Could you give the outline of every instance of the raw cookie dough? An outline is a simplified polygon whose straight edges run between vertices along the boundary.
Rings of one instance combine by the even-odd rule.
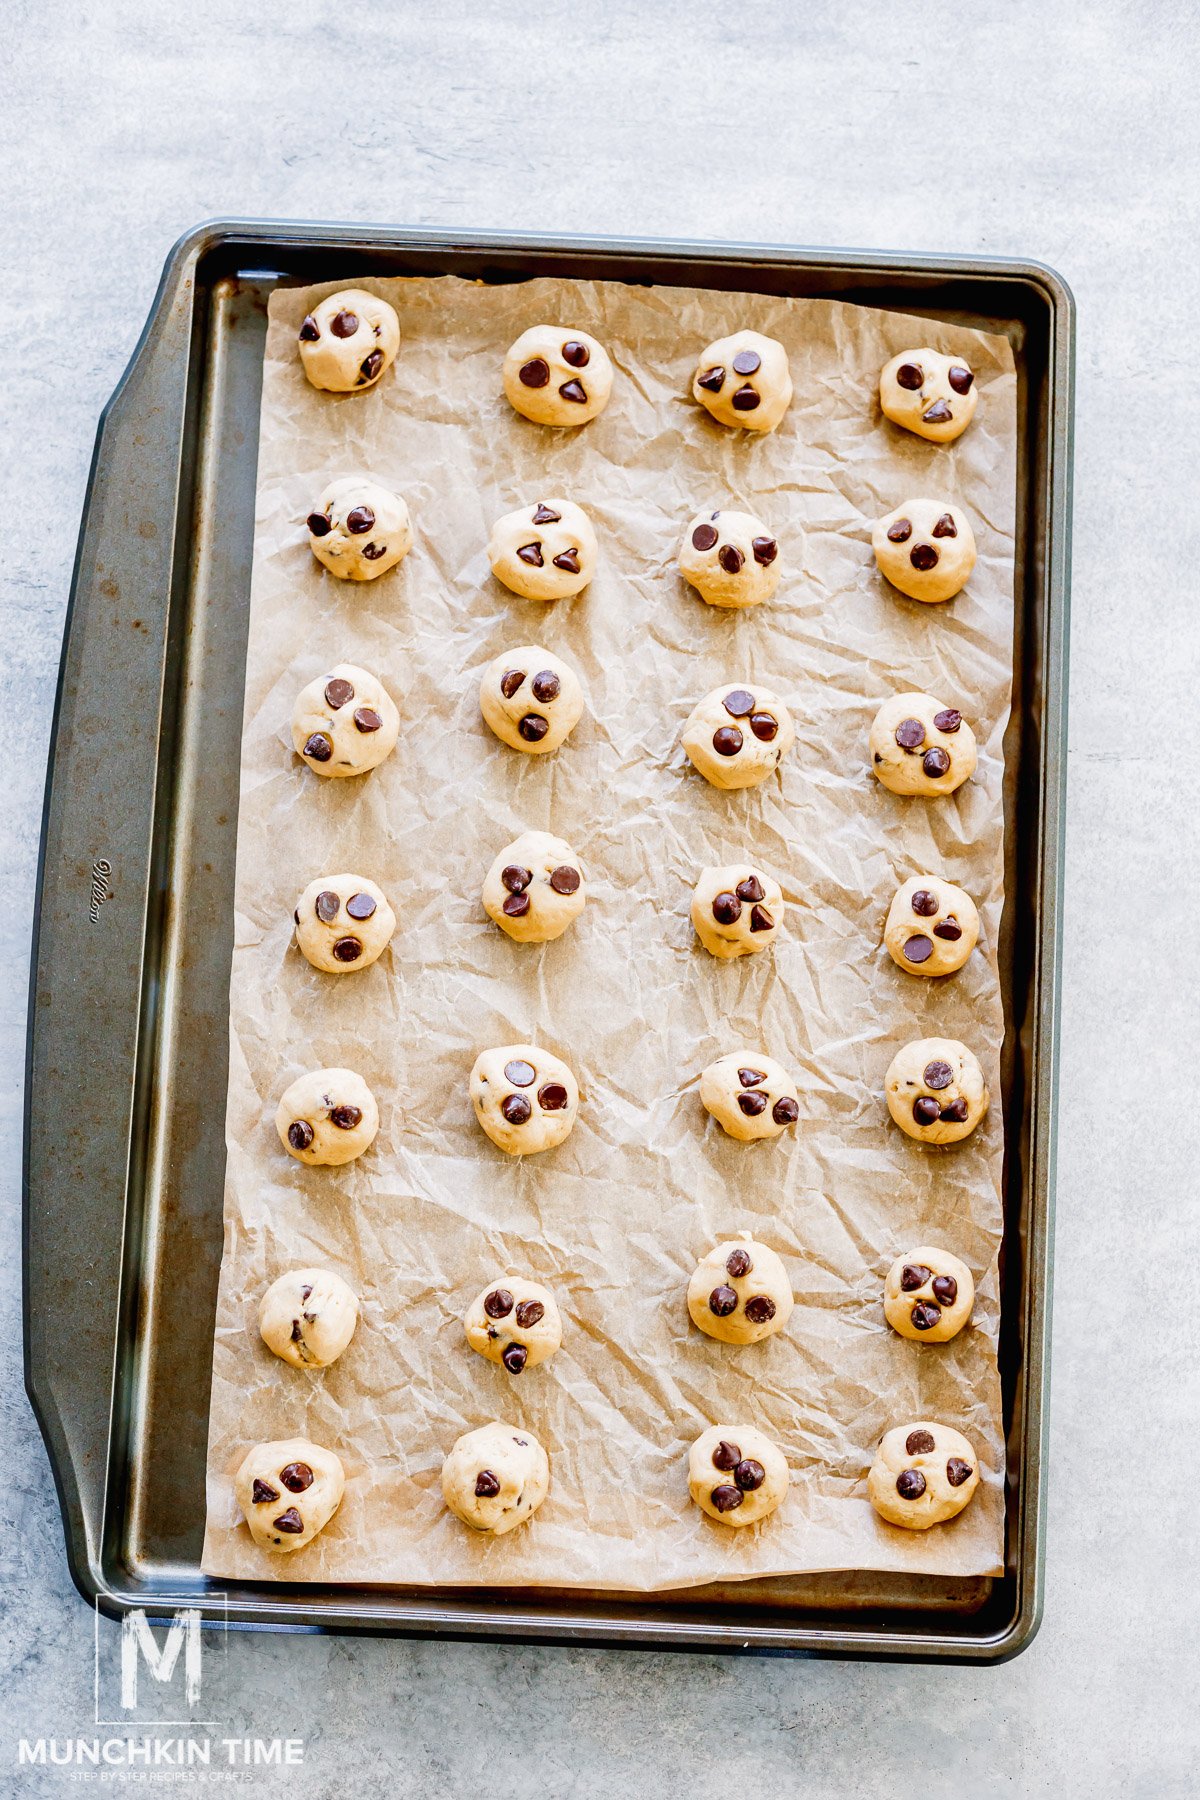
[[[720,1425],[711,1426],[693,1443],[689,1455],[689,1491],[692,1499],[708,1516],[728,1526],[742,1527],[756,1524],[777,1509],[788,1493],[789,1469],[782,1451],[762,1432],[752,1425]]]
[[[946,356],[927,347],[897,354],[882,368],[879,390],[881,408],[888,419],[925,439],[942,443],[952,441],[964,431],[974,415],[978,397],[973,374],[963,358]]]
[[[881,706],[870,728],[869,745],[874,771],[882,785],[899,795],[939,795],[951,793],[970,777],[976,767],[976,740],[972,729],[957,708],[947,707],[931,695],[909,692],[893,696]]]
[[[970,1441],[955,1429],[934,1422],[922,1421],[893,1428],[884,1435],[868,1478],[868,1494],[873,1507],[888,1523],[920,1531],[951,1519],[965,1508],[979,1483],[978,1460]]]
[[[470,1076],[470,1094],[479,1125],[498,1147],[512,1155],[530,1154],[554,1148],[565,1140],[574,1126],[579,1104],[579,1087],[571,1070],[563,1061],[546,1051],[527,1044],[516,1044],[483,1051],[479,1054]]]
[[[303,1074],[285,1090],[276,1111],[276,1126],[282,1144],[295,1159],[311,1166],[339,1166],[356,1159],[370,1146],[378,1132],[379,1118],[377,1103],[367,1083],[357,1073],[341,1068],[326,1068]]]
[[[974,1281],[968,1266],[949,1253],[934,1246],[920,1246],[896,1260],[885,1279],[884,1310],[887,1323],[903,1337],[923,1342],[944,1343],[956,1336],[970,1318],[974,1300]]]
[[[724,960],[767,949],[773,944],[783,913],[782,892],[776,880],[747,863],[703,869],[695,886],[691,906],[691,918],[700,941],[711,954]]]
[[[739,511],[721,509],[699,512],[687,526],[681,542],[678,561],[680,572],[708,604],[723,608],[745,608],[768,600],[777,589],[781,571],[778,555],[778,541],[755,516]]]
[[[785,1265],[776,1253],[742,1232],[735,1239],[716,1244],[698,1264],[690,1280],[687,1295],[688,1312],[698,1329],[721,1342],[740,1345],[751,1344],[785,1329],[793,1307],[793,1296]]]
[[[561,1318],[554,1296],[547,1287],[522,1277],[503,1276],[488,1284],[471,1305],[465,1319],[466,1337],[472,1349],[515,1375],[544,1361],[560,1347],[562,1336]]]
[[[700,1100],[729,1136],[744,1142],[776,1137],[797,1122],[799,1111],[797,1086],[782,1065],[758,1052],[738,1051],[721,1056],[703,1071],[700,1083]]]
[[[404,499],[368,476],[356,475],[334,481],[324,491],[315,510],[306,518],[310,549],[316,558],[338,578],[362,582],[372,580],[396,566],[411,549],[413,537],[408,507]]]
[[[314,967],[325,972],[339,974],[366,968],[375,962],[389,943],[395,928],[395,915],[381,889],[367,878],[346,872],[314,879],[302,893],[295,909],[296,938],[301,951]]]
[[[594,577],[598,548],[595,531],[583,508],[566,499],[552,498],[507,514],[493,525],[488,551],[492,571],[507,588],[523,598],[548,601],[577,595]]]
[[[793,389],[786,350],[779,341],[751,330],[742,330],[709,345],[701,354],[693,381],[693,396],[721,424],[765,433],[777,428],[792,398]]]
[[[959,593],[971,575],[977,557],[973,530],[963,508],[941,500],[916,498],[907,501],[873,526],[872,544],[879,569],[891,585],[910,598],[927,603],[945,602]]]
[[[716,687],[698,703],[687,720],[682,735],[682,745],[692,764],[715,788],[733,790],[759,785],[777,768],[794,741],[794,728],[788,708],[769,689],[744,682]]]
[[[526,330],[507,351],[503,366],[504,392],[515,410],[535,423],[569,428],[585,424],[600,414],[608,403],[613,383],[613,368],[606,349],[585,331],[553,325],[539,325]]]
[[[457,1440],[442,1465],[441,1484],[446,1505],[463,1522],[474,1530],[496,1536],[506,1534],[530,1518],[548,1494],[550,1475],[549,1456],[530,1430],[496,1421],[466,1433]]]
[[[234,1492],[256,1544],[270,1551],[289,1552],[300,1550],[315,1538],[338,1510],[346,1482],[341,1461],[333,1452],[302,1438],[259,1443],[248,1452],[234,1477]]]
[[[313,1268],[292,1270],[278,1277],[265,1292],[260,1303],[259,1322],[262,1340],[276,1356],[296,1367],[328,1367],[342,1354],[352,1339],[358,1319],[358,1298],[344,1279],[331,1271]]]
[[[295,750],[316,774],[327,777],[350,777],[370,771],[382,763],[395,747],[399,732],[399,713],[394,701],[374,675],[358,666],[342,663],[307,684],[297,697],[292,718],[292,734]]]
[[[583,690],[573,668],[538,645],[528,645],[500,653],[487,667],[481,680],[480,703],[484,720],[499,739],[509,747],[531,754],[546,754],[560,747],[582,715],[584,704]]]
[[[910,1042],[894,1057],[886,1076],[886,1098],[892,1118],[905,1134],[921,1142],[943,1146],[966,1138],[976,1127],[988,1111],[989,1095],[978,1059],[965,1045],[955,1040],[931,1038]]]
[[[978,940],[979,918],[974,902],[964,890],[937,876],[922,875],[909,879],[899,887],[890,905],[883,940],[896,965],[907,972],[918,976],[944,976],[955,972],[965,964]]]
[[[492,920],[517,942],[544,942],[558,939],[585,907],[586,888],[577,856],[565,841],[545,832],[527,831],[498,854],[485,879],[482,894],[483,906]]]
[[[333,293],[320,302],[304,320],[299,330],[299,353],[306,377],[315,388],[336,392],[361,391],[373,385],[394,360],[400,343],[398,315],[388,302],[361,289],[351,288]]]

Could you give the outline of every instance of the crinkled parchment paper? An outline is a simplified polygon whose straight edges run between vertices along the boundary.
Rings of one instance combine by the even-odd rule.
[[[1016,419],[1013,359],[1004,339],[840,303],[546,280],[490,289],[446,278],[370,283],[399,309],[399,360],[374,392],[340,399],[309,388],[294,349],[301,317],[330,286],[273,295],[265,362],[237,865],[224,1253],[216,1328],[204,1569],[219,1576],[405,1584],[523,1584],[651,1589],[790,1572],[860,1568],[980,1575],[1001,1570],[1003,1449],[996,1351],[1002,1126],[998,1097],[1002,1012],[995,951],[1002,903],[1002,740],[1010,696]],[[231,1478],[248,1444],[296,1433],[337,1450],[349,1476],[341,1512],[310,1548],[286,1558],[257,1551],[232,1503]],[[574,1135],[556,1152],[510,1161],[475,1126],[467,1076],[479,1048],[530,1038],[570,1061],[585,1095]],[[869,1508],[864,1477],[882,1431],[927,1416],[962,1427],[977,1447],[986,1479],[959,1521],[925,1534],[888,1527]],[[472,1535],[443,1509],[439,1466],[458,1434],[496,1416],[532,1427],[551,1452],[552,1489],[533,1523],[496,1542]],[[297,689],[342,659],[377,671],[399,703],[404,727],[396,754],[366,779],[322,782],[294,758],[288,722]],[[576,432],[541,429],[515,416],[500,391],[501,356],[521,329],[545,319],[587,328],[608,345],[618,374],[606,414]],[[798,740],[781,773],[756,790],[720,794],[689,768],[677,739],[695,699],[733,678],[771,685],[793,708]],[[963,708],[981,741],[977,776],[951,799],[898,799],[877,785],[865,754],[868,724],[884,696],[909,687]],[[933,1034],[960,1037],[979,1053],[997,1104],[967,1144],[937,1153],[912,1144],[888,1122],[882,1078],[899,1044]],[[787,1331],[753,1348],[726,1348],[691,1329],[683,1298],[693,1264],[713,1242],[743,1228],[783,1254],[798,1301]],[[581,597],[549,607],[513,597],[490,576],[485,544],[496,516],[554,493],[583,503],[601,538],[600,573]],[[479,886],[494,853],[529,826],[560,833],[582,857],[591,898],[565,938],[541,947],[514,945],[482,913]],[[504,749],[481,723],[480,671],[502,648],[532,641],[567,657],[583,677],[590,708],[564,749],[543,760]],[[981,553],[968,590],[949,606],[924,608],[886,588],[868,546],[871,521],[906,498],[930,493],[965,503]],[[309,553],[303,521],[328,479],[368,469],[408,497],[417,544],[400,569],[366,585],[338,582]],[[758,1422],[784,1447],[793,1473],[789,1499],[764,1527],[738,1533],[707,1521],[686,1498],[686,1447],[708,1423]],[[750,509],[779,537],[784,575],[774,602],[738,615],[705,607],[675,572],[680,531],[699,506]],[[272,1120],[280,1091],[306,1068],[351,1065],[379,1096],[383,1125],[374,1149],[344,1170],[305,1169],[281,1151]],[[700,347],[744,324],[786,343],[797,392],[781,429],[764,439],[719,428],[688,397]],[[312,970],[293,945],[292,907],[310,878],[342,869],[378,879],[400,920],[390,951],[370,970],[333,979]],[[328,1372],[295,1372],[262,1346],[255,1317],[262,1289],[288,1266],[339,1269],[362,1296],[362,1322],[350,1348]],[[894,885],[925,871],[962,883],[980,904],[983,944],[956,979],[924,982],[897,971],[881,944]],[[883,360],[922,341],[969,358],[981,388],[976,422],[953,447],[930,446],[882,420],[874,393]],[[789,907],[775,952],[721,964],[697,946],[687,912],[698,869],[746,855],[780,878]],[[510,1269],[551,1284],[564,1314],[564,1347],[549,1364],[514,1380],[467,1349],[461,1317],[479,1287]],[[967,1260],[980,1284],[973,1325],[944,1349],[909,1344],[884,1327],[880,1289],[893,1257],[931,1239]],[[698,1101],[699,1071],[719,1052],[742,1046],[781,1058],[802,1082],[802,1123],[783,1139],[745,1147],[724,1137]]]

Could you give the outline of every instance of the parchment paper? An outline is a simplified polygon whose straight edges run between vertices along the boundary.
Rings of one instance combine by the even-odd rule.
[[[1002,901],[1002,740],[1010,696],[1016,419],[1013,359],[1004,339],[845,304],[546,280],[489,289],[446,278],[366,282],[397,306],[404,338],[396,366],[370,394],[336,399],[307,386],[294,347],[301,317],[334,284],[273,295],[265,361],[237,864],[224,1252],[215,1340],[204,1569],[219,1576],[408,1584],[530,1584],[647,1590],[805,1570],[863,1568],[979,1574],[1001,1571],[1003,1451],[997,1357],[1002,1012],[995,953]],[[231,1476],[250,1443],[295,1433],[336,1449],[349,1476],[342,1510],[312,1546],[285,1559],[255,1549],[232,1501]],[[479,1048],[529,1038],[569,1060],[585,1094],[574,1135],[556,1152],[510,1161],[475,1125],[466,1080]],[[864,1477],[885,1428],[921,1416],[963,1428],[980,1454],[985,1481],[959,1521],[924,1534],[886,1526],[868,1506]],[[443,1509],[439,1465],[457,1435],[496,1416],[532,1427],[552,1455],[552,1492],[532,1523],[498,1541],[472,1535]],[[288,722],[297,689],[341,659],[374,669],[397,699],[404,723],[396,754],[364,780],[320,781],[293,756]],[[735,677],[771,685],[793,708],[798,740],[780,775],[755,791],[717,793],[686,764],[677,735],[697,697]],[[501,355],[521,330],[544,319],[587,328],[608,346],[618,373],[608,411],[581,431],[550,432],[517,418],[500,391]],[[963,708],[981,742],[977,775],[951,799],[903,800],[882,790],[868,769],[867,726],[883,697],[911,687]],[[888,1122],[882,1078],[898,1045],[934,1033],[962,1038],[980,1054],[996,1104],[966,1144],[940,1153],[912,1144]],[[513,597],[490,576],[485,547],[495,517],[552,493],[582,502],[601,537],[600,573],[581,597],[549,607]],[[798,1300],[787,1331],[753,1348],[726,1348],[690,1328],[683,1295],[696,1259],[741,1228],[783,1254]],[[479,886],[494,853],[532,826],[562,834],[582,857],[591,898],[567,936],[543,947],[513,945],[482,913]],[[499,650],[533,641],[569,658],[585,681],[590,709],[560,753],[542,760],[508,751],[481,723],[480,671]],[[302,522],[329,478],[368,469],[408,497],[417,545],[399,569],[366,586],[336,581],[311,558]],[[966,593],[942,608],[904,601],[875,572],[869,525],[902,500],[927,493],[965,503],[975,522],[980,558]],[[707,1521],[686,1497],[686,1447],[708,1423],[758,1422],[783,1446],[793,1471],[790,1497],[767,1525],[739,1533]],[[700,505],[750,509],[779,536],[784,575],[775,601],[738,615],[705,607],[674,570],[681,529]],[[379,1096],[383,1127],[372,1151],[344,1170],[305,1169],[281,1152],[272,1121],[279,1094],[306,1068],[351,1065]],[[699,348],[744,324],[787,345],[797,394],[780,430],[762,439],[717,427],[688,397]],[[293,1371],[261,1345],[255,1314],[263,1288],[284,1269],[309,1263],[343,1271],[363,1300],[357,1337],[328,1372]],[[400,919],[390,951],[370,970],[334,979],[311,970],[293,944],[292,907],[310,878],[345,869],[376,878]],[[881,943],[894,885],[926,871],[963,884],[980,905],[983,945],[955,979],[923,982],[895,969]],[[883,360],[922,341],[969,358],[981,389],[976,422],[955,446],[933,447],[883,421],[874,394]],[[721,964],[695,943],[687,908],[698,869],[746,854],[779,877],[789,906],[775,952]],[[564,1314],[564,1347],[550,1363],[515,1380],[468,1350],[461,1317],[482,1284],[511,1269],[551,1284]],[[932,1239],[966,1259],[980,1286],[972,1327],[944,1349],[903,1342],[883,1324],[881,1283],[894,1256]],[[802,1081],[802,1120],[794,1136],[746,1147],[725,1138],[698,1101],[698,1073],[718,1053],[742,1045],[780,1057]]]

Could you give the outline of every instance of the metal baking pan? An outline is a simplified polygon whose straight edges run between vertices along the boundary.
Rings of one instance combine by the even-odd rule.
[[[147,326],[99,427],[72,584],[45,806],[30,1005],[24,1223],[26,1383],[55,1469],[71,1570],[81,1593],[115,1615],[137,1606],[156,1616],[184,1606],[239,1624],[639,1646],[1000,1660],[1029,1642],[1040,1618],[1044,1542],[1060,898],[1062,878],[1074,303],[1057,274],[1022,262],[695,243],[544,238],[269,222],[200,225],[171,251]],[[647,1595],[542,1590],[416,1590],[220,1582],[199,1573],[213,1320],[221,1253],[228,1003],[239,757],[262,361],[268,295],[277,284],[442,271],[498,284],[549,275],[830,298],[927,314],[1008,335],[1017,358],[1019,426],[1014,709],[1006,740],[1007,901],[1000,953],[1007,1017],[1002,1086],[1007,1145],[1000,1357],[1009,1453],[1005,1575],[967,1580],[858,1573],[809,1576]]]

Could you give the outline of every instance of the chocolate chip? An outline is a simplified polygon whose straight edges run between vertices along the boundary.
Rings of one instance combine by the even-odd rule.
[[[315,1478],[312,1468],[306,1463],[298,1461],[286,1465],[280,1472],[280,1480],[290,1492],[301,1493],[311,1486]]]
[[[543,567],[543,558],[541,546],[537,543],[530,543],[518,548],[516,552],[517,557],[530,566]]]
[[[757,1325],[768,1322],[776,1316],[776,1306],[774,1301],[765,1295],[757,1295],[748,1300],[745,1305],[745,1315],[750,1322]]]
[[[580,887],[581,881],[579,870],[569,865],[561,865],[552,870],[549,880],[551,888],[560,895],[568,896],[576,892]]]
[[[347,530],[353,535],[361,535],[371,530],[375,524],[375,515],[372,509],[363,504],[352,509],[347,515],[346,522]]]
[[[301,342],[314,342],[320,339],[320,329],[315,319],[310,313],[303,321],[299,331],[299,338]]]
[[[953,915],[948,915],[946,919],[934,926],[934,935],[942,939],[954,942],[960,940],[963,934],[961,927]]]
[[[738,1488],[745,1492],[752,1492],[759,1488],[765,1480],[765,1470],[762,1464],[751,1458],[740,1460],[734,1471],[734,1480]]]
[[[353,717],[354,725],[359,732],[365,734],[371,734],[381,729],[383,721],[381,716],[374,708],[362,707],[355,710]]]
[[[502,1103],[500,1110],[506,1121],[513,1125],[521,1125],[529,1121],[533,1109],[528,1099],[523,1094],[509,1094]]]
[[[970,1113],[966,1099],[959,1098],[942,1108],[939,1115],[941,1120],[946,1122],[965,1123]]]
[[[500,1482],[494,1473],[487,1468],[478,1473],[475,1485],[475,1496],[480,1497],[493,1497],[500,1492]]]
[[[935,1440],[932,1434],[922,1429],[916,1429],[908,1434],[905,1445],[906,1453],[913,1456],[931,1453],[935,1448]]]
[[[933,1280],[933,1293],[941,1305],[949,1307],[954,1305],[957,1299],[958,1285],[954,1277],[946,1275],[940,1275]]]
[[[539,389],[549,384],[550,374],[548,363],[542,357],[536,357],[522,365],[519,371],[519,380],[523,385],[532,389]]]
[[[742,552],[735,545],[727,544],[722,546],[718,554],[718,561],[721,567],[728,573],[735,575],[740,572],[745,560]]]
[[[913,1117],[916,1123],[922,1126],[927,1126],[938,1122],[940,1115],[940,1109],[937,1102],[929,1096],[921,1096],[914,1101],[912,1109]]]
[[[572,367],[581,368],[587,366],[590,360],[590,352],[587,345],[577,340],[569,340],[561,346],[561,353],[564,360]]]
[[[529,895],[524,892],[517,892],[508,894],[502,904],[502,910],[505,915],[512,918],[523,917],[530,909],[531,904]]]
[[[950,708],[938,712],[934,717],[934,725],[941,732],[948,735],[953,735],[961,728],[962,720],[962,714],[958,709]]]
[[[710,1311],[717,1317],[727,1317],[736,1310],[738,1299],[736,1292],[728,1285],[722,1284],[711,1290],[708,1303]]]
[[[709,523],[702,523],[695,528],[692,534],[692,540],[693,547],[700,551],[706,551],[712,548],[718,539],[718,532]]]
[[[730,1484],[721,1484],[712,1490],[710,1497],[711,1502],[718,1512],[722,1514],[732,1511],[743,1503],[744,1496],[737,1486]]]
[[[382,352],[376,348],[361,362],[359,376],[361,382],[373,381],[379,373],[383,362]]]
[[[799,1114],[798,1102],[789,1096],[785,1096],[777,1100],[772,1110],[772,1116],[775,1122],[782,1126],[789,1126],[797,1122]]]
[[[936,549],[931,545],[918,542],[909,553],[910,562],[914,568],[921,572],[927,572],[935,567],[939,560],[939,555]]]
[[[744,741],[741,731],[732,726],[722,726],[717,729],[712,738],[712,744],[715,751],[723,757],[732,757],[740,751]]]
[[[926,1065],[923,1074],[925,1085],[938,1092],[950,1085],[953,1080],[953,1070],[950,1064],[943,1060],[937,1058]]]
[[[530,1300],[520,1304],[517,1309],[516,1316],[516,1323],[523,1330],[531,1329],[543,1319],[545,1312],[544,1304],[536,1300]]]
[[[950,758],[947,752],[939,746],[934,746],[927,750],[922,760],[922,766],[924,774],[931,779],[939,779],[945,776],[950,768]]]
[[[750,925],[751,932],[755,933],[772,930],[775,923],[771,914],[762,905],[755,905],[751,910]]]
[[[730,1252],[725,1265],[728,1274],[735,1279],[741,1278],[750,1273],[753,1267],[752,1260],[747,1250],[738,1246]]]
[[[313,1291],[311,1284],[305,1283],[301,1285],[301,1296],[302,1302],[307,1301]]]
[[[738,352],[735,356],[732,363],[733,370],[738,374],[748,376],[756,372],[761,366],[761,358],[755,351],[747,349]]]
[[[360,892],[351,896],[346,903],[346,910],[349,916],[358,921],[364,921],[372,917],[377,909],[377,903],[373,897],[366,893]]]
[[[755,697],[746,690],[735,689],[730,691],[724,696],[723,703],[724,709],[733,717],[738,718],[745,717],[753,712],[755,705]]]
[[[896,369],[895,378],[901,388],[911,391],[919,390],[923,384],[924,374],[921,366],[914,363],[903,363]]]
[[[759,712],[752,715],[750,720],[751,730],[760,741],[767,742],[773,741],[778,731],[778,722],[772,714]]]
[[[523,892],[532,882],[533,874],[531,870],[520,865],[507,865],[501,872],[501,883],[511,895]]]
[[[718,924],[731,925],[739,919],[741,912],[741,904],[736,895],[727,891],[722,891],[715,896],[711,906],[712,915]]]
[[[539,742],[544,738],[549,729],[549,722],[541,715],[531,713],[524,716],[519,723],[518,728],[519,735],[527,742]]]
[[[578,552],[574,547],[561,553],[553,558],[553,565],[561,570],[572,573],[578,573],[581,569]]]
[[[324,695],[327,704],[334,710],[338,710],[354,697],[354,689],[351,683],[343,678],[330,677],[325,686]]]
[[[755,902],[763,900],[765,896],[765,891],[757,875],[751,874],[737,884],[736,893],[739,899],[746,902]]]
[[[938,399],[922,415],[922,421],[929,423],[941,423],[950,421],[953,415],[950,406],[944,400]]]
[[[363,1116],[360,1108],[350,1104],[343,1104],[332,1108],[329,1115],[331,1123],[340,1130],[349,1130],[358,1126]]]
[[[902,953],[907,962],[919,966],[929,960],[933,953],[934,947],[929,938],[921,934],[914,934],[905,941]]]
[[[902,1291],[909,1292],[918,1290],[929,1281],[931,1273],[930,1269],[924,1265],[906,1264],[902,1267],[900,1283]]]
[[[294,1150],[301,1151],[307,1150],[314,1141],[314,1132],[312,1127],[306,1120],[295,1120],[289,1126],[287,1134],[289,1144]]]
[[[562,515],[542,502],[539,502],[532,516],[532,523],[541,524],[560,521]]]
[[[502,677],[500,683],[501,692],[505,698],[512,698],[525,679],[525,672],[521,670],[508,670]]]
[[[515,1374],[520,1373],[524,1368],[528,1359],[528,1351],[524,1345],[514,1343],[508,1345],[502,1353],[501,1361],[508,1372]]]
[[[712,1453],[712,1465],[722,1472],[727,1472],[733,1470],[741,1460],[741,1452],[739,1446],[726,1440],[721,1440]]]
[[[931,535],[935,538],[956,538],[958,534],[957,527],[952,514],[945,511],[939,518],[933,527]]]
[[[489,1292],[484,1298],[483,1307],[486,1315],[492,1319],[502,1319],[512,1310],[515,1304],[514,1297],[509,1290],[501,1288]]]
[[[961,365],[954,365],[949,369],[947,378],[950,385],[955,392],[961,395],[968,393],[973,383],[973,372],[968,368]]]
[[[746,385],[736,390],[732,397],[732,407],[738,411],[748,411],[756,409],[760,403],[760,395],[753,387]]]
[[[719,392],[723,385],[726,371],[723,366],[714,366],[702,375],[698,375],[695,384],[709,392]]]
[[[329,761],[333,753],[332,742],[326,735],[319,733],[314,733],[306,740],[302,754],[310,760],[322,763]]]
[[[256,1477],[253,1482],[252,1493],[252,1499],[255,1504],[262,1504],[280,1499],[279,1491],[260,1479]]]
[[[302,1534],[304,1529],[303,1523],[299,1513],[295,1507],[289,1507],[272,1521],[274,1529],[289,1534]]]
[[[543,1085],[538,1092],[538,1100],[543,1110],[550,1111],[564,1110],[567,1106],[569,1097],[565,1086],[557,1082],[550,1082]]]
[[[306,522],[309,533],[313,536],[320,538],[328,534],[332,528],[330,519],[322,513],[312,512]]]
[[[339,896],[330,890],[324,890],[318,893],[315,903],[315,911],[319,920],[326,923],[330,923],[337,917],[341,904]]]
[[[901,721],[894,731],[895,742],[902,748],[908,750],[917,749],[925,740],[925,729],[920,720],[910,717]]]
[[[748,1117],[754,1117],[759,1115],[767,1109],[767,1096],[759,1092],[750,1091],[741,1093],[737,1097],[737,1102],[741,1111]]]
[[[361,555],[367,560],[373,561],[381,558],[385,553],[386,545],[376,543],[372,541],[362,547]]]
[[[740,1085],[747,1088],[755,1086],[766,1079],[766,1073],[743,1067],[738,1070]]]
[[[898,1477],[895,1484],[897,1493],[904,1499],[912,1501],[919,1499],[926,1491],[926,1481],[920,1470],[905,1470]]]
[[[504,1067],[504,1075],[511,1085],[520,1088],[526,1088],[532,1085],[536,1079],[536,1068],[523,1059],[512,1059]]]
[[[918,889],[912,894],[911,905],[913,912],[919,916],[929,917],[937,912],[939,904],[936,896],[928,890]]]
[[[341,339],[345,339],[353,335],[359,327],[359,319],[357,314],[350,310],[342,309],[332,319],[330,328],[334,335]]]
[[[908,540],[912,533],[912,524],[908,518],[902,518],[893,522],[887,532],[888,541],[895,543],[902,543]]]
[[[965,1483],[973,1473],[973,1467],[960,1458],[951,1458],[947,1460],[946,1471],[947,1480],[950,1486],[955,1488]]]
[[[579,381],[572,379],[560,385],[559,392],[563,398],[574,403],[585,404],[588,398],[585,390]]]
[[[924,1332],[931,1329],[939,1323],[941,1315],[938,1306],[923,1302],[919,1302],[911,1309],[911,1321],[914,1329]]]
[[[294,910],[294,923],[298,926],[300,922],[299,916],[299,912],[298,908]]]
[[[752,549],[755,561],[762,566],[769,566],[776,559],[778,552],[778,545],[776,540],[768,536],[757,536],[752,541]]]
[[[349,964],[357,960],[363,954],[363,945],[357,937],[347,936],[336,941],[332,947],[332,953],[336,961]]]
[[[543,670],[535,674],[532,680],[531,689],[535,699],[542,703],[547,703],[557,698],[561,690],[561,682],[559,677],[553,670]]]

